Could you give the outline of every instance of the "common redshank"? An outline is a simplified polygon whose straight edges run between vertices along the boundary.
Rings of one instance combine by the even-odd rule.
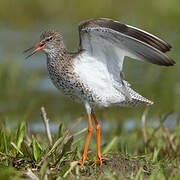
[[[65,47],[62,36],[54,30],[49,30],[42,33],[39,43],[25,51],[26,52],[34,48],[36,48],[27,58],[39,51],[43,50],[47,57],[47,67],[49,76],[55,86],[70,98],[83,104],[88,115],[88,121],[89,125],[88,130],[88,134],[82,158],[78,161],[82,166],[87,158],[88,147],[92,131],[91,115],[95,123],[97,135],[97,158],[95,162],[99,162],[102,166],[102,157],[100,147],[100,126],[95,116],[94,110],[96,107],[125,106],[152,105],[153,102],[143,97],[132,89],[127,81],[124,80],[123,73],[123,65],[124,57],[127,56],[137,60],[144,61],[154,64],[166,66],[171,66],[176,63],[164,53],[171,49],[171,45],[155,36],[140,29],[106,18],[98,18],[84,21],[80,23],[79,28],[80,43],[78,52],[69,52]]]

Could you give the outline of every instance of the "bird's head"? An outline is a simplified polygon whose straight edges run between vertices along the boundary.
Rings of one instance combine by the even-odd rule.
[[[46,54],[52,53],[57,49],[63,48],[63,46],[64,46],[62,37],[59,33],[54,30],[48,30],[44,32],[43,32],[40,37],[40,41],[38,43],[24,51],[24,53],[28,52],[33,49],[35,49],[31,54],[26,57],[26,59],[28,58],[37,52],[41,50],[42,50],[46,53],[48,53]]]

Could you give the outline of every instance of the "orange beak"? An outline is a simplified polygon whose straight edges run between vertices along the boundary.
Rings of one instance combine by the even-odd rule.
[[[25,59],[29,58],[30,57],[36,53],[37,52],[44,49],[44,45],[45,47],[44,43],[40,42],[35,45],[25,50],[23,53],[25,53],[29,51],[34,48],[36,48],[31,54],[25,57]]]

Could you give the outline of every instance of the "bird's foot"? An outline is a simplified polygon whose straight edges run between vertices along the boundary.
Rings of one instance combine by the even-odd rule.
[[[87,154],[86,157],[84,154],[82,158],[83,159],[78,160],[78,162],[80,165],[84,165],[85,160],[87,159],[88,160]]]
[[[101,155],[98,155],[97,158],[94,163],[93,162],[91,166],[93,166],[97,163],[101,164],[99,165],[101,166],[103,162],[102,163],[102,159]]]

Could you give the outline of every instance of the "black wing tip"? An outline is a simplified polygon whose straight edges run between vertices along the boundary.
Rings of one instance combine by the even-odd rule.
[[[157,62],[156,60],[156,62],[150,61],[146,59],[145,61],[149,63],[151,63],[155,65],[163,66],[167,67],[176,65],[176,62],[172,60],[170,60],[167,62],[168,61],[164,62],[166,61],[161,61]]]
[[[164,53],[170,51],[172,48],[172,46],[168,43],[166,41],[162,40],[163,42],[163,44],[162,44],[164,47],[163,46],[161,51]]]
[[[167,62],[163,61],[162,63],[158,63],[158,65],[163,66],[172,66],[176,65],[176,62],[174,60],[170,59],[167,61],[169,62],[165,61]]]
[[[169,51],[172,47],[168,42],[167,45],[169,49]]]
[[[176,65],[176,62],[175,61],[171,59],[170,63],[166,66],[172,66]]]

